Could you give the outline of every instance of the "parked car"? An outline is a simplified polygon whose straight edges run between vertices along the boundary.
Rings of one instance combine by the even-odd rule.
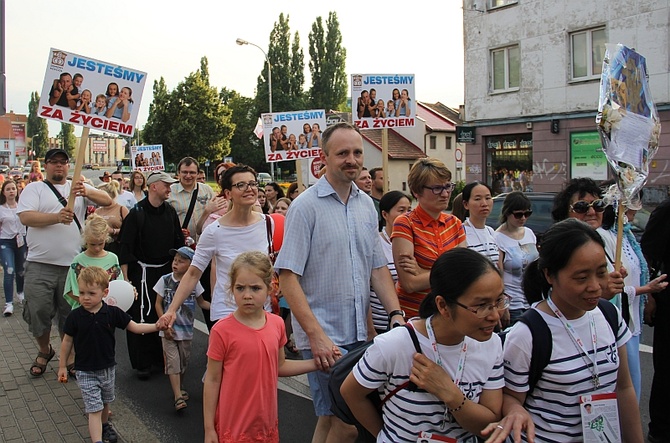
[[[24,172],[23,172],[22,168],[15,167],[10,170],[8,174],[9,178],[16,180],[23,178],[23,176]]]
[[[297,182],[298,179],[296,174],[291,174],[287,176],[285,181],[290,183]]]
[[[6,172],[7,174],[10,168],[8,167],[10,166],[5,165],[0,165],[0,173],[5,174]]]
[[[272,178],[270,174],[265,172],[261,172],[257,174],[257,179],[260,186],[264,186],[272,182]]]
[[[556,193],[549,193],[529,192],[524,194],[531,200],[531,208],[533,213],[526,223],[527,227],[533,230],[539,242],[542,236],[554,222],[551,213],[553,207],[553,203]],[[502,205],[507,193],[497,195],[493,199],[493,207],[485,223],[495,229],[499,228],[499,219],[502,208]],[[640,241],[650,215],[649,211],[645,209],[641,209],[637,213],[632,222],[632,231],[637,240]]]

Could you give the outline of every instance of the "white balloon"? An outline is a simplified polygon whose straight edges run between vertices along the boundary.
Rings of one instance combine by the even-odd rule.
[[[135,292],[133,287],[129,282],[122,280],[114,280],[109,283],[109,292],[105,300],[106,303],[110,306],[116,306],[126,312],[132,305],[135,299]]]

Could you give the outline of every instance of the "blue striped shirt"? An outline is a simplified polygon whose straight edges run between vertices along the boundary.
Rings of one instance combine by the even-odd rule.
[[[387,260],[382,250],[378,230],[378,216],[371,198],[353,184],[347,203],[342,201],[324,176],[314,185],[301,194],[292,202],[286,217],[283,245],[276,261],[276,270],[286,269],[300,276],[300,283],[309,305],[324,331],[336,345],[345,345],[367,340],[367,314],[369,307],[369,297],[371,270],[387,266]],[[295,340],[299,349],[309,349],[309,339],[295,319],[293,323]]]

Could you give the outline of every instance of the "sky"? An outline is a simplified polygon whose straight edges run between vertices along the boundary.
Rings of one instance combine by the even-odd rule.
[[[309,33],[316,18],[321,16],[324,24],[330,11],[336,11],[347,56],[346,74],[415,74],[416,100],[433,103],[437,101],[457,109],[463,101],[463,53],[462,2],[458,0],[419,2],[412,4],[397,2],[366,2],[346,0],[331,2],[292,0],[277,1],[261,0],[236,2],[205,0],[176,1],[172,0],[119,0],[115,1],[89,0],[78,2],[58,0],[6,0],[6,46],[7,110],[27,115],[31,91],[41,91],[51,47],[146,72],[147,78],[137,122],[140,128],[146,123],[154,81],[164,77],[169,91],[199,66],[201,57],[208,57],[211,86],[235,90],[245,96],[254,97],[258,75],[264,66],[265,57],[257,47],[236,45],[237,37],[256,44],[267,52],[270,34],[281,13],[288,17],[292,37],[298,31],[305,56],[306,78],[305,88],[309,87]],[[50,122],[50,135],[54,137],[60,129],[59,123]]]

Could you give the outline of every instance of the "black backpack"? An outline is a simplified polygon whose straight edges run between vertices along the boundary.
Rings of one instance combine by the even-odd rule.
[[[358,428],[359,434],[365,441],[376,441],[370,434],[356,419],[343,398],[340,392],[340,388],[344,381],[357,363],[365,354],[366,350],[373,344],[373,341],[369,341],[348,352],[334,364],[330,371],[328,389],[331,402],[331,410],[333,414],[347,424],[354,425]],[[413,383],[406,381],[382,398],[379,391],[373,391],[368,396],[377,409],[380,415],[383,404],[401,390],[406,389],[410,391],[419,391],[419,388]],[[415,330],[408,322],[405,326],[409,333],[417,353],[422,353]]]
[[[532,338],[532,349],[529,370],[529,389],[526,393],[527,396],[533,391],[538,382],[541,377],[545,367],[549,364],[553,348],[551,332],[547,324],[539,312],[534,309],[530,309],[523,314],[519,321],[527,325],[531,332]],[[617,311],[614,305],[606,300],[600,299],[598,303],[599,308],[616,337],[618,329],[618,318]],[[499,334],[503,345],[509,329],[507,329]]]

